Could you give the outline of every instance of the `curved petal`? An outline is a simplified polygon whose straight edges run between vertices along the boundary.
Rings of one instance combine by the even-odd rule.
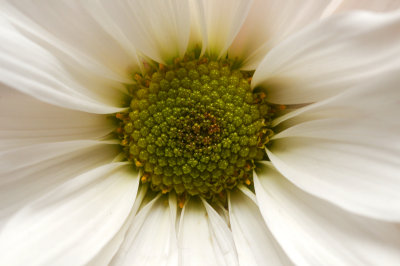
[[[231,228],[238,254],[239,264],[242,265],[265,265],[266,263],[269,265],[293,265],[275,239],[267,227],[261,214],[256,202],[255,195],[245,187],[241,187],[243,188],[233,191],[229,195],[229,212]]]
[[[9,219],[12,214],[42,195],[73,178],[103,164],[110,163],[119,152],[118,146],[95,141],[71,141],[56,143],[51,143],[32,145],[10,150],[0,153],[0,227]]]
[[[331,99],[306,107],[294,117],[283,123],[291,123],[291,127],[274,136],[271,148],[268,153],[272,162],[279,171],[299,187],[317,196],[330,201],[350,211],[380,219],[400,221],[400,156],[400,123],[398,118],[400,114],[400,92],[397,85],[400,84],[399,71],[383,76],[371,83],[351,89]]]
[[[188,1],[170,0],[161,1],[157,0],[139,0],[137,1],[102,1],[102,3],[93,7],[101,6],[102,12],[92,12],[98,21],[106,27],[110,27],[110,32],[121,37],[125,41],[132,44],[145,55],[158,62],[169,63],[176,57],[181,57],[185,54],[189,40],[190,30],[190,15]],[[109,16],[105,22],[102,13],[107,13]],[[115,33],[115,29],[119,29],[120,33]],[[111,28],[114,22],[116,26]],[[94,9],[90,5],[89,9]]]
[[[3,18],[0,24],[1,39],[0,50],[0,81],[8,85],[43,101],[72,109],[96,113],[111,113],[119,111],[126,93],[123,84],[131,82],[129,76],[132,68],[138,68],[137,63],[124,53],[118,54],[122,50],[119,45],[111,44],[112,38],[108,35],[93,21],[89,20],[90,15],[85,12],[83,8],[74,4],[68,5],[59,2],[34,4],[26,1],[9,3],[3,2],[0,12]],[[130,66],[122,62],[114,62],[120,60],[130,61]],[[119,68],[115,72],[112,68]]]
[[[182,211],[179,225],[178,240],[178,245],[180,253],[180,265],[216,265],[238,265],[237,255],[232,236],[229,229],[224,221],[212,207],[207,202],[203,200],[203,204],[198,198],[191,198],[185,205]]]
[[[106,77],[109,79],[121,82],[129,82],[129,70],[137,67],[138,62],[134,46],[123,46],[121,41],[111,34],[108,28],[114,25],[112,24],[107,25],[94,20],[91,14],[98,12],[99,15],[105,15],[105,20],[113,13],[106,14],[102,13],[100,9],[102,5],[101,1],[91,1],[91,3],[81,2],[72,2],[63,0],[49,3],[48,1],[41,0],[34,3],[28,0],[15,1],[5,0],[2,4],[2,12],[5,18],[19,29],[22,34],[46,49],[55,56],[63,60],[67,60],[80,70],[84,69],[91,73],[96,73],[99,78]],[[124,31],[124,28],[115,28],[116,31]],[[120,7],[121,13],[126,10]],[[118,8],[118,4],[114,7]]]
[[[100,115],[70,110],[47,104],[15,90],[1,86],[0,87],[0,152],[8,148],[45,142],[68,141],[72,140],[97,139],[102,138],[112,131],[115,127],[109,119],[104,115]]]
[[[159,195],[154,199],[145,205],[139,212],[133,221],[122,245],[119,249],[118,254],[114,258],[111,265],[177,265],[177,244],[175,228],[177,207],[175,198],[171,195],[169,200],[165,197]]]
[[[133,172],[130,166],[123,163],[113,163],[95,169],[70,180],[42,197],[29,203],[11,219],[3,229],[0,238],[0,245],[2,252],[0,259],[3,265],[81,265],[90,260],[119,229],[128,215],[134,202],[139,181],[138,174]]]
[[[132,229],[132,225],[136,215],[139,208],[142,204],[147,191],[147,186],[140,186],[134,204],[128,217],[125,219],[124,224],[120,229],[114,236],[114,237],[105,244],[102,249],[98,251],[97,255],[92,258],[87,264],[89,266],[107,266],[111,265],[112,260],[118,260],[119,257],[125,255],[123,246],[127,233]]]
[[[362,81],[374,79],[377,75],[400,66],[400,12],[388,14],[378,14],[359,12],[334,17],[308,27],[289,38],[271,51],[260,64],[253,77],[252,87],[259,86],[266,90],[268,101],[280,104],[297,104],[310,103],[328,98],[355,85]]]
[[[325,0],[308,0],[304,1],[288,0],[254,0],[251,8],[244,23],[229,49],[229,56],[237,59],[242,62],[242,68],[248,70],[254,70],[269,51],[288,36],[302,28],[311,22],[316,21],[320,18],[324,10],[331,1]]]
[[[299,265],[397,265],[400,260],[400,226],[393,224],[373,220],[349,213],[325,201],[310,195],[293,185],[275,170],[271,164],[265,163],[257,166],[257,173],[254,178],[256,195],[262,214],[269,228],[288,256]]]
[[[195,1],[190,1],[192,17],[196,19],[192,19],[192,31],[196,32],[192,35],[191,46],[194,46],[193,42],[199,44],[200,34],[202,39],[202,49],[211,56],[217,58],[224,56],[235,37],[239,31],[247,15],[253,1],[241,0],[223,0],[219,1],[207,0]]]

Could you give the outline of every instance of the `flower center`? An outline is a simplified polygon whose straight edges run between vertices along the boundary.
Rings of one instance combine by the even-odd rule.
[[[232,69],[232,63],[228,60],[211,61],[207,58],[197,59],[186,55],[183,59],[177,60],[171,65],[152,68],[145,74],[135,74],[135,83],[128,88],[132,98],[129,111],[115,115],[120,121],[120,126],[117,130],[126,158],[141,170],[141,182],[150,184],[152,190],[164,193],[175,191],[179,196],[198,195],[208,199],[224,196],[226,191],[242,184],[251,185],[254,162],[265,157],[265,146],[273,132],[269,127],[273,110],[265,103],[265,93],[253,93],[250,87],[251,73]]]

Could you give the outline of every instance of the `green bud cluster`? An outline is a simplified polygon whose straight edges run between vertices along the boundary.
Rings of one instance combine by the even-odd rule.
[[[265,158],[265,146],[273,133],[269,128],[273,110],[264,102],[264,93],[253,93],[250,87],[251,73],[232,69],[230,60],[211,61],[206,58],[197,59],[186,55],[182,60],[177,60],[171,65],[162,65],[149,71],[145,74],[135,74],[135,83],[128,88],[132,98],[128,112],[116,114],[121,124],[117,130],[126,158],[141,169],[142,176],[141,181],[148,183],[153,190],[165,193],[173,190],[179,195],[200,195],[207,198],[223,195],[225,191],[233,188],[240,184],[251,185],[254,162]]]

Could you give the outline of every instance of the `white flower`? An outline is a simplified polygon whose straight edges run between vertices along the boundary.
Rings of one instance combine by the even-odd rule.
[[[381,12],[399,9],[399,1],[295,1],[259,0],[181,1],[177,0],[105,1],[1,1],[0,36],[0,156],[0,265],[350,265],[399,265],[400,258],[400,12],[382,13],[359,12],[330,15],[358,8]],[[165,63],[172,58],[180,57],[198,45],[203,53],[220,57],[228,55],[239,60],[243,70],[255,70],[251,86],[267,90],[267,99],[270,103],[292,107],[273,121],[275,134],[267,151],[270,161],[258,164],[254,175],[254,192],[243,185],[229,193],[227,209],[222,206],[212,206],[204,199],[192,197],[181,210],[173,193],[162,195],[146,190],[146,186],[140,185],[139,174],[126,162],[121,162],[119,143],[107,136],[116,128],[108,118],[110,114],[124,110],[125,84],[132,82],[130,75],[145,68],[143,61]]]

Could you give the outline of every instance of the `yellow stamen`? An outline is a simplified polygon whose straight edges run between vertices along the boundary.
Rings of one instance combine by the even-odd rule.
[[[149,174],[147,173],[145,173],[141,178],[142,183],[145,183],[149,181]]]
[[[142,77],[141,78],[141,74],[140,76],[137,72],[134,76],[134,78],[136,81],[140,81]]]
[[[185,194],[178,195],[177,202],[178,200],[178,206],[182,209],[186,201],[186,194],[184,193]]]

